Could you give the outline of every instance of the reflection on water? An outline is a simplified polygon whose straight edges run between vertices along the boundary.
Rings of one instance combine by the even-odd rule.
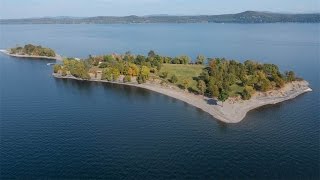
[[[93,89],[98,88],[102,88],[106,91],[104,92],[107,93],[111,91],[116,94],[120,96],[126,96],[129,100],[133,100],[136,98],[144,98],[147,100],[152,94],[150,91],[142,88],[131,86],[118,84],[101,82],[81,81],[70,79],[64,79],[54,78],[57,87],[64,87],[67,89],[73,90],[74,89],[78,90],[82,94],[92,95]]]
[[[86,95],[91,95],[92,91],[92,90],[94,87],[95,86],[91,83],[86,81],[78,81],[70,79],[64,79],[54,78],[55,83],[57,88],[62,88],[60,87],[74,91],[75,90],[79,91],[81,94]]]

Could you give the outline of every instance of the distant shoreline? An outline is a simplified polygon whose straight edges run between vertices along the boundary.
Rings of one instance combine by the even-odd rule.
[[[187,103],[204,111],[211,115],[215,118],[223,122],[228,123],[238,123],[245,118],[246,114],[251,110],[258,108],[262,106],[272,104],[276,104],[288,100],[292,99],[304,93],[312,91],[307,81],[295,81],[287,84],[282,88],[278,90],[272,90],[265,93],[258,92],[249,100],[239,100],[235,101],[232,99],[227,100],[222,106],[214,99],[197,95],[181,90],[165,87],[155,84],[149,82],[144,84],[132,83],[115,82],[103,80],[85,80],[74,77],[70,75],[65,76],[61,76],[60,74],[53,73],[54,78],[65,79],[71,79],[81,81],[99,82],[124,85],[136,87],[146,89],[174,98]]]
[[[255,11],[246,11],[242,12],[233,14],[207,15],[160,15],[138,16],[134,15],[126,16],[105,16],[83,17],[76,18],[74,17],[41,17],[35,18],[13,19],[0,19],[0,24],[138,24],[145,23],[143,24],[156,23],[221,23],[235,23],[246,24],[269,23],[320,23],[320,13],[301,13],[297,14],[289,13],[278,13]]]
[[[55,57],[41,56],[26,55],[14,54],[10,54],[8,50],[0,50],[0,52],[1,52],[9,56],[20,58],[30,58],[39,59],[43,59],[56,60],[61,61],[63,60],[62,56],[61,56],[57,54],[56,55]]]

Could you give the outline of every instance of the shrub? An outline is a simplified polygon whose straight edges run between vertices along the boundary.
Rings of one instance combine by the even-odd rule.
[[[131,82],[131,76],[128,76],[128,75],[124,77],[123,80],[124,83]]]
[[[242,99],[245,100],[249,100],[251,98],[253,93],[254,93],[254,90],[252,86],[245,86],[245,87],[242,93],[241,94]]]
[[[249,100],[251,97],[251,95],[245,88],[241,94],[242,99],[245,100]]]
[[[183,87],[185,90],[188,89],[188,88],[190,84],[190,80],[186,79],[182,81],[184,82],[182,83]]]
[[[161,77],[165,79],[167,78],[168,74],[168,72],[164,71],[166,72],[162,72]]]
[[[172,75],[174,76],[171,76],[170,81],[172,83],[177,83],[178,81],[178,79],[176,75]]]

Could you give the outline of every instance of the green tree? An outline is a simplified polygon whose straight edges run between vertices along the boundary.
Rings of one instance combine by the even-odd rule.
[[[150,68],[149,68],[146,66],[142,66],[140,72],[141,75],[145,77],[146,81],[147,80],[149,79],[150,72]]]
[[[260,90],[264,92],[265,92],[272,89],[272,85],[270,81],[267,79],[262,79],[260,83]]]
[[[200,94],[203,95],[204,95],[205,92],[207,87],[206,88],[206,84],[203,80],[199,80],[198,83],[198,89],[200,90]]]
[[[57,64],[55,64],[53,68],[54,69],[54,73],[58,73],[61,68],[61,65]]]
[[[244,62],[246,68],[249,75],[255,74],[254,73],[257,69],[257,63],[250,60],[248,60]]]
[[[171,60],[171,64],[180,64],[180,59],[177,57],[176,57]]]
[[[137,65],[132,63],[129,63],[127,75],[133,76],[137,76],[139,73],[139,69]]]
[[[185,55],[179,57],[180,63],[181,64],[188,64],[190,61],[190,57],[189,57]]]
[[[272,76],[275,82],[277,87],[281,88],[285,85],[285,81],[280,77],[276,74],[273,74]]]
[[[249,100],[254,92],[254,90],[252,86],[245,86],[245,87],[242,93],[241,94],[242,99],[245,100]]]
[[[222,106],[223,108],[223,104],[229,97],[229,93],[227,91],[223,90],[222,89],[218,97],[218,100],[222,102]]]
[[[273,74],[277,74],[279,73],[279,69],[276,65],[272,64],[264,64],[262,65],[263,69],[263,70],[267,75],[271,76]]]
[[[140,72],[137,78],[138,83],[141,84],[146,82],[149,78],[150,72],[150,68],[149,68],[146,66],[142,66],[140,70]]]
[[[251,97],[251,95],[245,88],[241,94],[242,99],[245,100],[249,100]]]
[[[156,53],[152,50],[150,50],[148,54],[148,57],[155,57],[156,55]]]
[[[164,57],[163,62],[164,63],[168,63],[166,64],[172,63],[172,58],[170,57]]]
[[[99,68],[104,68],[108,67],[109,63],[104,62],[99,64]]]
[[[140,73],[137,77],[137,82],[140,84],[142,84],[146,82],[146,78]]]
[[[131,62],[130,63],[134,62],[135,56],[134,58],[134,54],[133,56],[130,51],[127,51],[124,56],[124,59],[123,60],[127,62]]]
[[[112,79],[112,72],[110,68],[106,68],[102,71],[102,75],[101,79],[104,80],[112,81],[113,77]]]
[[[120,71],[116,68],[112,67],[114,68],[106,68],[103,70],[101,79],[103,80],[114,81],[118,80],[120,76]]]
[[[103,61],[109,63],[111,63],[115,61],[114,57],[111,55],[107,55],[103,57]]]
[[[67,72],[65,68],[62,68],[61,76],[62,74],[62,76],[66,76],[67,74]]]
[[[215,83],[213,79],[211,78],[208,84],[208,90],[212,97],[218,97],[219,95],[219,88]]]
[[[88,68],[85,63],[84,61],[80,60],[80,61],[73,59],[66,59],[63,61],[64,65],[63,66],[65,70],[70,72],[71,75],[77,78],[86,79],[90,79],[90,77],[88,73]]]
[[[201,73],[199,77],[199,79],[204,80],[206,82],[208,82],[210,78],[209,74],[207,69],[204,69]]]
[[[135,58],[134,63],[137,65],[142,65],[145,61],[146,63],[146,57],[141,55],[139,55]]]
[[[290,82],[294,81],[296,79],[295,74],[293,71],[289,71],[285,73],[287,81]]]
[[[196,64],[204,64],[206,58],[204,58],[206,57],[202,55],[198,55],[196,60]]]
[[[120,76],[120,72],[119,69],[115,68],[114,68],[111,69],[112,79],[113,81],[117,81],[118,80]]]

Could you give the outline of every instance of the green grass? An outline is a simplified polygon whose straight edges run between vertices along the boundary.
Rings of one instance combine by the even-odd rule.
[[[158,74],[159,75],[161,75],[162,72],[168,72],[168,76],[167,79],[169,79],[174,75],[176,75],[178,79],[178,83],[177,81],[176,85],[182,85],[184,80],[187,79],[190,81],[190,85],[189,87],[197,91],[198,91],[197,85],[197,81],[192,78],[194,78],[198,77],[202,71],[204,67],[203,65],[193,65],[175,64],[163,64],[163,66]]]

